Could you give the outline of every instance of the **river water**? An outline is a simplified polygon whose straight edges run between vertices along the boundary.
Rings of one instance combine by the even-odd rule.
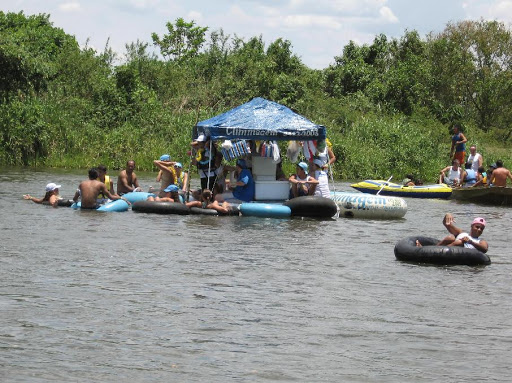
[[[298,382],[509,382],[512,356],[512,264],[510,252],[512,209],[441,200],[407,200],[409,210],[402,220],[368,220],[344,218],[322,221],[307,219],[267,219],[252,217],[231,217],[152,215],[132,212],[103,213],[42,206],[22,199],[24,193],[42,197],[46,182],[62,183],[61,195],[70,198],[87,172],[1,168],[0,181],[0,381],[5,382],[216,382],[234,381],[255,382],[293,381]],[[492,264],[486,267],[450,266],[422,266],[395,261],[393,245],[403,237],[420,233],[440,238],[446,234],[441,222],[445,212],[453,212],[459,226],[468,228],[474,216],[486,217],[488,224],[483,236],[489,243]],[[138,174],[144,186],[155,185],[155,174]],[[348,183],[337,183],[337,190],[351,190]]]

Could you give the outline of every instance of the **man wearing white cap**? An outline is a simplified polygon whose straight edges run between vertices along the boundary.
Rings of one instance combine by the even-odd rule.
[[[204,134],[201,134],[190,144],[195,151],[195,156],[193,159],[193,164],[197,166],[201,184],[201,192],[207,188],[213,190],[217,178],[216,169],[219,167],[222,160],[222,154],[218,152],[214,143],[210,141],[209,137],[205,136]]]
[[[59,194],[59,189],[61,186],[54,183],[48,183],[45,188],[45,196],[42,198],[37,198],[33,197],[28,194],[24,195],[24,199],[33,201],[34,203],[43,204],[47,204],[57,208],[58,204],[58,200],[60,199]]]
[[[443,220],[443,224],[451,234],[440,241],[437,245],[440,246],[458,246],[476,249],[485,254],[488,250],[488,243],[484,240],[479,238],[485,229],[486,221],[483,217],[478,217],[473,220],[471,226],[469,233],[462,230],[454,225],[455,220],[451,213],[447,213]],[[417,241],[416,245],[421,247],[421,244]]]

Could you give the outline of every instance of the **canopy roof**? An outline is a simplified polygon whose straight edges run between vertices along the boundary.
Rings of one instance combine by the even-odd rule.
[[[229,111],[198,123],[195,128],[198,135],[203,134],[214,140],[229,139],[274,140],[314,140],[325,139],[326,135],[326,128],[321,125],[317,125],[286,107],[280,104],[261,98],[254,98],[254,99]]]

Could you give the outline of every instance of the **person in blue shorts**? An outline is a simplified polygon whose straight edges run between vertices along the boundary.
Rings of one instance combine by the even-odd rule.
[[[255,191],[255,185],[253,177],[251,171],[247,168],[245,160],[239,159],[236,164],[237,171],[238,175],[237,180],[234,184],[229,186],[232,192],[225,192],[221,194],[217,194],[215,198],[217,201],[222,202],[236,203],[249,202],[254,199]]]

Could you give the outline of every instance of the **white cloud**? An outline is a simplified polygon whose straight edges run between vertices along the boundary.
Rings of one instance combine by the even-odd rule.
[[[500,19],[509,23],[512,23],[512,1],[508,0],[501,0],[503,1],[498,1],[490,7],[489,12],[489,16],[493,19]]]
[[[398,18],[394,15],[391,9],[386,6],[383,6],[379,11],[381,18],[384,22],[391,23],[397,23],[399,22]]]
[[[154,8],[160,2],[157,0],[130,0],[130,4],[133,5],[131,6],[137,9],[147,9]]]
[[[329,16],[307,15],[293,15],[287,16],[283,18],[283,25],[290,28],[302,28],[311,27],[333,29],[339,29],[342,25],[338,18]]]
[[[79,11],[81,10],[81,6],[80,3],[76,2],[68,2],[59,5],[59,10],[63,12],[74,12]]]
[[[442,30],[447,22],[484,19],[512,23],[512,0],[304,0],[160,0],[0,0],[0,9],[5,12],[18,12],[22,10],[27,14],[48,13],[55,25],[76,36],[80,43],[90,38],[89,46],[103,47],[110,36],[110,45],[118,52],[123,52],[125,44],[138,40],[148,41],[152,32],[159,34],[167,32],[165,24],[182,17],[187,21],[194,20],[199,26],[208,26],[210,32],[222,29],[232,37],[236,35],[244,39],[261,36],[266,44],[281,38],[289,40],[292,44],[294,53],[301,57],[306,65],[316,68],[323,68],[334,61],[334,56],[339,55],[350,39],[359,44],[371,43],[376,35],[383,33],[392,38],[400,37],[405,29],[415,29],[425,32]]]
[[[186,21],[191,21],[193,20],[196,24],[197,25],[201,25],[201,24],[203,20],[203,16],[200,12],[196,11],[191,11],[189,12],[188,12]]]

